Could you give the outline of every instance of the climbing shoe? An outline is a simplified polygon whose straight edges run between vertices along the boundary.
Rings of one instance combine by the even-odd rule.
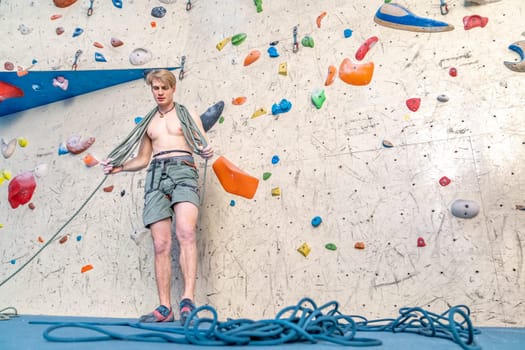
[[[180,321],[181,325],[185,325],[186,321],[191,313],[196,307],[194,303],[190,300],[190,299],[186,298],[180,302]]]
[[[172,309],[167,307],[163,305],[161,305],[158,307],[152,312],[142,316],[139,318],[139,322],[149,323],[164,322],[173,322],[174,320],[174,315]]]

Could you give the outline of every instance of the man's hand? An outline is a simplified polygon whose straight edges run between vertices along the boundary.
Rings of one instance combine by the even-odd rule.
[[[112,159],[108,158],[110,159],[106,159],[100,162],[100,165],[103,166],[103,171],[105,175],[114,174],[115,174],[122,171],[122,167],[113,167],[112,163],[111,165]]]
[[[204,148],[201,148],[199,153],[201,157],[205,159],[209,159],[213,157],[214,153],[214,151],[210,144]]]

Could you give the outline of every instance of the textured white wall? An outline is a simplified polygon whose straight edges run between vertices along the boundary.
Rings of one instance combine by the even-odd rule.
[[[382,0],[263,1],[263,12],[257,14],[253,1],[194,1],[194,8],[186,13],[184,0],[167,5],[157,1],[123,1],[123,9],[116,9],[110,1],[94,1],[94,15],[86,17],[89,1],[80,1],[65,9],[57,9],[51,1],[0,0],[0,59],[26,68],[36,58],[34,70],[69,69],[76,50],[83,49],[78,69],[136,68],[127,61],[131,50],[141,47],[152,51],[154,59],[143,67],[179,66],[181,56],[186,55],[188,74],[179,84],[175,99],[200,112],[219,100],[225,100],[224,123],[218,124],[208,133],[218,155],[223,155],[244,170],[262,180],[253,201],[225,193],[209,165],[204,189],[206,196],[198,229],[200,257],[197,303],[214,305],[222,317],[271,317],[281,308],[309,295],[320,303],[336,298],[347,312],[373,317],[394,316],[399,307],[419,305],[438,312],[461,302],[471,307],[476,325],[525,326],[524,279],[525,212],[514,209],[524,203],[525,175],[524,74],[507,70],[502,61],[517,59],[507,46],[523,37],[524,2],[509,0],[478,7],[464,7],[461,1],[450,1],[450,14],[441,17],[438,1],[401,1],[415,13],[455,24],[455,31],[433,34],[409,32],[380,27],[372,19]],[[150,235],[142,233],[141,218],[144,173],[127,173],[109,178],[104,184],[116,186],[111,194],[99,190],[81,213],[62,232],[70,237],[66,243],[53,242],[25,269],[0,288],[0,306],[14,306],[26,314],[137,316],[157,306]],[[74,133],[97,138],[89,152],[103,159],[134,126],[134,117],[146,114],[152,106],[150,91],[141,79],[74,98],[0,118],[0,137],[26,137],[30,143],[8,159],[0,158],[0,168],[17,174],[47,163],[48,175],[37,179],[33,211],[26,206],[11,210],[7,200],[7,181],[0,188],[0,281],[8,277],[43,245],[36,238],[48,239],[64,224],[103,179],[100,168],[85,168],[81,155],[57,155],[58,145]],[[376,63],[372,83],[363,87],[350,86],[338,79],[325,89],[328,100],[319,111],[309,102],[312,89],[323,88],[328,66],[353,57],[360,45],[373,34],[380,39],[363,61]],[[482,205],[480,215],[468,221],[451,216],[450,205],[456,199],[471,199]],[[276,117],[268,114],[251,120],[254,110],[277,103],[284,97],[293,103],[291,111]],[[298,24],[299,42],[305,34],[314,37],[315,47],[292,52],[292,28]],[[490,18],[487,27],[463,30],[462,18],[475,13]],[[249,36],[243,44],[218,51],[214,46],[225,37],[243,32]],[[252,48],[261,50],[261,58],[251,66],[243,67],[244,58]],[[421,97],[421,109],[409,112],[404,101],[412,97]],[[165,6],[168,14],[160,20],[150,16],[152,7]],[[266,52],[270,42],[278,40],[279,58],[270,58]],[[174,275],[173,303],[180,297],[180,275]],[[305,241],[313,248],[305,259],[296,249]],[[247,104],[234,107],[232,97],[247,96]],[[288,63],[288,76],[278,75],[278,64]],[[309,220],[319,214],[324,223],[314,229]],[[126,43],[117,49],[108,44],[112,36]],[[109,62],[94,62],[94,51],[102,52]],[[322,11],[328,11],[319,29],[314,21]],[[34,30],[23,36],[17,29],[22,23]],[[445,175],[453,182],[444,188],[437,181]],[[81,275],[80,267],[91,263],[95,269]],[[447,104],[435,100],[440,93],[450,96]],[[423,249],[415,246],[420,235],[428,243]],[[76,26],[86,31],[74,39],[71,34]],[[353,249],[356,241],[365,241],[366,250]],[[336,252],[323,248],[329,241],[338,245]],[[270,189],[280,187],[283,195],[273,198]],[[457,67],[458,77],[449,77],[448,68]],[[67,30],[61,37],[54,32],[60,24]],[[343,38],[345,27],[353,30],[352,38]],[[392,141],[394,148],[385,149],[382,140]],[[266,182],[261,179],[264,171],[273,173]],[[278,155],[282,161],[273,166],[272,155]],[[104,50],[93,47],[95,40],[105,45]],[[50,21],[51,14],[63,14],[61,19]],[[142,240],[130,239],[135,231]]]

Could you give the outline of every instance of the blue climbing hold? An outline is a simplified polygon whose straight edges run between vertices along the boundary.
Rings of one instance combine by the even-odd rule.
[[[322,222],[322,218],[319,216],[314,216],[316,217],[312,218],[311,223],[313,227],[318,227]]]
[[[77,235],[76,239],[77,241],[78,242],[82,240],[82,236],[81,235]]]
[[[278,103],[280,104],[274,104],[272,107],[272,114],[275,115],[282,113],[288,112],[291,108],[292,106],[291,102],[285,99],[283,99]]]
[[[143,119],[143,117],[139,117],[141,116],[137,117],[134,119],[134,122],[135,124],[139,124]]]
[[[99,53],[100,52],[95,52],[95,61],[100,62],[107,62],[107,61],[103,54]]]
[[[16,264],[16,259],[13,259],[10,261],[12,265]]]
[[[62,155],[70,153],[69,152],[65,143],[61,143],[58,148],[58,155]]]
[[[275,57],[279,57],[279,54],[276,47],[272,46],[270,47],[269,47],[267,51],[270,57],[275,58]]]
[[[153,17],[160,18],[164,17],[166,13],[166,9],[164,7],[160,6],[156,7],[154,7],[151,12],[151,14]]]
[[[232,199],[230,202],[230,206],[233,206],[231,207],[235,206],[236,203],[235,200]]]
[[[353,33],[354,32],[350,29],[345,29],[344,32],[344,37],[347,38],[351,37]]]
[[[278,155],[274,155],[272,158],[271,162],[275,165],[275,164],[279,163],[280,159]]]
[[[79,27],[75,28],[75,29],[72,35],[74,37],[76,37],[82,34],[84,30],[82,28]]]
[[[118,8],[122,8],[122,1],[120,0],[112,0],[114,6]]]

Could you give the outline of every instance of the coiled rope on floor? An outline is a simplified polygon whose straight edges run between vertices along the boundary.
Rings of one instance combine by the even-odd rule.
[[[338,301],[332,301],[318,307],[311,298],[303,298],[295,305],[283,308],[274,319],[269,319],[256,321],[248,319],[229,319],[223,322],[219,321],[217,311],[211,306],[207,305],[196,308],[191,314],[183,326],[170,326],[132,322],[49,322],[31,321],[30,324],[50,324],[43,334],[46,340],[54,342],[87,342],[117,340],[148,342],[164,342],[205,346],[258,345],[270,346],[291,343],[329,343],[346,346],[382,346],[382,341],[377,339],[357,337],[357,332],[378,332],[411,333],[450,340],[466,350],[477,350],[482,349],[475,343],[474,335],[481,333],[471,324],[469,307],[462,305],[455,306],[441,314],[436,314],[417,307],[400,309],[400,316],[394,319],[388,318],[368,321],[364,316],[346,315],[340,312]],[[121,333],[106,329],[110,326],[122,326],[150,332],[144,332],[135,334]],[[79,328],[93,332],[98,335],[80,337],[72,335],[71,328]],[[54,332],[61,329],[70,329],[63,336],[55,335]]]

